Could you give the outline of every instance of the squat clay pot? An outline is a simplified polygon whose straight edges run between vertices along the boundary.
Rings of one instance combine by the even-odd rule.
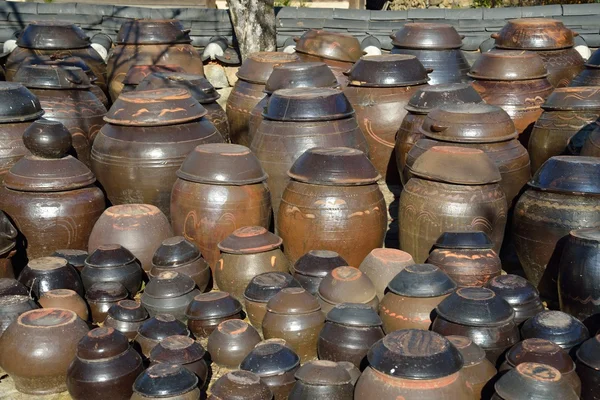
[[[494,277],[487,282],[486,287],[494,291],[497,295],[501,297],[509,303],[515,312],[515,323],[518,325],[522,324],[524,321],[536,315],[545,309],[540,298],[537,289],[526,279],[517,275],[507,274]]]
[[[377,311],[379,303],[375,287],[369,278],[358,269],[350,266],[343,266],[335,269],[321,281],[317,294],[317,298],[321,306],[323,313],[327,314],[337,305],[344,303],[356,303],[365,304]]]
[[[348,265],[348,262],[342,258],[339,254],[333,251],[325,250],[311,250],[299,258],[291,268],[294,277],[306,291],[313,295],[317,294],[320,283],[332,270],[338,267]]]
[[[233,369],[237,369],[250,352],[261,340],[260,336],[256,329],[244,321],[236,319],[221,322],[215,330],[210,335],[208,339],[207,349],[211,357],[211,361],[222,367]]]
[[[135,337],[139,328],[149,317],[149,315],[145,308],[138,302],[133,300],[120,300],[109,308],[103,326],[114,328],[122,333],[130,340],[134,340]]]
[[[468,383],[472,388],[475,399],[485,398],[489,398],[489,389],[486,388],[487,383],[498,373],[493,364],[485,357],[485,351],[482,349],[469,338],[462,336],[451,336],[446,337],[459,351],[463,357],[464,365],[462,371]]]
[[[569,86],[573,87],[580,86],[600,86],[600,53],[596,49],[592,54],[588,60],[587,59],[584,65],[586,67],[572,80]]]
[[[297,380],[288,397],[289,400],[306,400],[320,398],[324,398],[334,400],[353,400],[353,395],[354,387],[351,382],[350,374],[341,366],[335,362],[324,360],[317,360],[306,363],[296,371],[295,376]]]
[[[221,322],[232,319],[242,319],[242,306],[239,301],[226,292],[214,291],[212,292],[196,295],[186,311],[186,316],[188,319],[188,327],[197,339],[202,339],[208,338]]]
[[[82,281],[74,267],[68,264],[67,260],[57,257],[43,257],[30,260],[21,272],[19,276],[18,281],[27,287],[35,298],[40,299],[44,293],[57,289],[70,289],[74,291],[79,295],[82,296],[84,292],[84,285]]]
[[[185,315],[188,306],[196,295],[200,294],[200,291],[196,288],[193,279],[184,274],[172,271],[161,273],[149,281],[144,290],[140,299],[143,306],[148,312],[151,317],[160,314],[170,314],[185,323],[187,319]]]
[[[121,283],[113,281],[114,282],[99,282],[95,283],[86,290],[85,298],[90,308],[92,320],[93,323],[98,324],[104,322],[111,307],[120,301],[126,299],[128,296],[128,290]]]
[[[491,399],[494,400],[517,400],[540,399],[556,399],[575,400],[580,398],[568,383],[563,378],[561,373],[556,369],[548,365],[531,362],[521,364],[516,368],[505,373],[494,385],[495,392]]]
[[[101,282],[112,282],[121,283],[133,298],[141,288],[142,282],[142,270],[140,264],[134,255],[129,250],[122,246],[117,244],[108,244],[106,245],[101,245],[93,251],[85,261],[85,265],[81,273],[83,284],[88,291],[95,284]]]
[[[399,250],[386,248],[376,248],[370,252],[360,265],[359,270],[369,278],[376,288],[378,298],[381,303],[388,285],[393,278],[406,267],[415,263],[410,254]]]
[[[227,373],[218,379],[211,388],[211,396],[207,399],[212,400],[272,400],[273,394],[267,385],[261,381],[260,377],[251,372],[238,370]]]
[[[149,359],[152,349],[164,339],[171,336],[177,335],[190,336],[190,331],[186,328],[185,324],[178,320],[173,316],[169,314],[159,314],[145,321],[139,328],[134,341],[139,345],[143,355]]]
[[[0,296],[0,338],[4,332],[20,315],[28,311],[39,308],[35,301],[26,294],[25,295],[15,294],[7,294]]]
[[[201,395],[201,391],[198,387],[199,380],[197,376],[180,365],[164,363],[151,366],[138,376],[133,386],[133,394],[130,400],[147,400],[151,399],[164,400],[199,400]]]
[[[526,321],[521,328],[521,335],[523,339],[534,338],[546,339],[555,343],[570,353],[573,357],[578,346],[590,337],[589,331],[581,321],[566,313],[559,311],[543,311]]]
[[[206,352],[200,343],[187,336],[179,335],[174,335],[167,337],[159,342],[151,351],[149,358],[152,364],[164,363],[180,365],[196,375],[200,381],[198,385],[200,388],[205,387],[208,383],[209,368],[205,360]]]
[[[577,351],[576,370],[578,376],[580,377],[582,386],[581,397],[582,400],[596,400],[600,399],[600,396],[597,389],[600,382],[600,336],[596,335],[583,343]]]
[[[42,294],[39,299],[40,306],[44,308],[59,308],[73,311],[84,321],[88,321],[88,306],[83,298],[73,290],[67,289],[53,289]]]

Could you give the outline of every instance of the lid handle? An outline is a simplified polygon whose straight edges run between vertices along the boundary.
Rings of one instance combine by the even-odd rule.
[[[499,38],[499,34],[497,33],[492,33],[490,36],[492,37],[490,38],[497,39]]]
[[[429,74],[433,72],[435,70],[431,68],[427,68],[425,69],[427,74]]]
[[[448,129],[448,126],[438,125],[440,124],[431,124],[430,129],[434,132],[442,132],[447,129]]]

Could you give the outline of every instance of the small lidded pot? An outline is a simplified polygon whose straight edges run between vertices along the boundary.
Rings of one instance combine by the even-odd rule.
[[[260,336],[256,330],[246,322],[241,320],[234,319],[221,322],[218,326],[211,334],[208,339],[207,349],[213,362],[220,366],[232,369],[238,368],[240,364],[250,352],[261,340]]]
[[[88,319],[88,306],[83,298],[74,291],[69,289],[55,289],[43,293],[39,299],[39,304],[44,308],[58,308],[70,310],[76,313],[82,320],[87,321]]]
[[[534,338],[546,339],[555,343],[570,353],[573,357],[578,346],[590,337],[589,331],[583,323],[572,316],[564,312],[550,310],[552,311],[543,311],[526,321],[521,328],[521,335],[523,339]]]
[[[366,304],[374,309],[378,309],[379,303],[375,287],[369,278],[358,269],[350,266],[343,266],[335,269],[323,279],[319,286],[317,297],[321,306],[322,311],[326,314],[333,309],[336,305],[344,303],[359,303]]]
[[[289,263],[281,249],[282,239],[261,226],[248,226],[237,229],[217,245],[222,254],[215,267],[215,281],[219,289],[228,292],[241,302],[244,297],[244,291],[252,279],[260,274],[268,272],[289,272]]]
[[[133,385],[133,394],[130,400],[147,400],[151,399],[164,400],[200,400],[201,392],[198,386],[199,379],[196,375],[179,365],[164,363],[160,363],[155,365],[151,366],[138,376]]]
[[[88,291],[95,283],[102,282],[117,282],[122,284],[127,290],[130,296],[134,297],[141,288],[143,271],[139,262],[133,254],[126,248],[118,244],[104,244],[97,247],[89,256],[86,260],[81,275],[84,286]]]
[[[43,257],[30,260],[20,274],[18,280],[20,282],[30,289],[34,297],[38,299],[46,292],[56,289],[71,289],[82,297],[84,291],[82,283],[77,272],[74,267],[68,264],[67,260],[57,257]]]
[[[482,349],[469,338],[462,336],[447,336],[446,338],[459,350],[463,358],[464,364],[462,372],[473,391],[476,399],[485,398],[490,397],[486,393],[485,386],[497,373],[495,366],[487,359],[485,351]],[[481,391],[484,391],[483,396]]]
[[[494,400],[529,400],[533,399],[548,400],[577,400],[579,397],[557,369],[545,364],[530,362],[525,362],[504,374],[494,385],[495,392],[491,399]]]
[[[210,369],[205,359],[206,352],[202,345],[191,338],[183,335],[169,336],[162,340],[151,350],[149,359],[152,364],[164,363],[180,365],[196,375],[200,381],[197,385],[202,388],[208,385],[208,377]]]
[[[338,253],[328,250],[311,250],[299,258],[291,268],[294,277],[306,291],[313,295],[317,294],[319,286],[324,277],[331,273],[335,268],[348,265],[348,262],[341,257]]]
[[[225,374],[216,381],[211,388],[211,395],[207,400],[269,400],[273,399],[273,394],[267,385],[261,381],[260,377],[250,371],[237,370]]]
[[[120,282],[99,282],[94,284],[86,291],[85,298],[90,308],[92,320],[93,323],[98,324],[105,321],[109,309],[120,301],[128,298],[128,291]]]
[[[388,286],[388,291],[381,302],[379,311],[383,324],[383,329],[387,333],[402,329],[418,329],[429,330],[434,316],[436,307],[446,298],[457,289],[457,285],[448,275],[432,264],[414,264],[407,267],[395,276]]]
[[[363,368],[367,366],[366,355],[372,345],[385,336],[382,327],[382,322],[376,311],[368,305],[364,304],[343,303],[334,307],[327,315],[325,324],[319,335],[317,346],[319,359],[323,360],[352,362],[358,368]]]
[[[241,303],[227,292],[214,291],[208,293],[200,294],[195,296],[186,311],[187,323],[188,327],[197,339],[208,338],[221,322],[232,319],[242,319],[242,307]]]
[[[139,328],[149,317],[148,313],[144,307],[139,302],[132,300],[122,300],[111,306],[109,310],[102,326],[111,327],[121,332],[130,340],[134,340]]]
[[[517,275],[508,274],[495,277],[489,280],[486,286],[509,303],[515,312],[515,323],[519,325],[528,319],[545,310],[537,290],[527,279]]]
[[[157,314],[170,314],[185,323],[186,319],[185,313],[188,306],[196,295],[201,293],[196,287],[193,279],[186,275],[171,271],[166,272],[162,272],[147,284],[141,297],[141,303],[148,312],[151,317]]]
[[[190,333],[185,325],[173,316],[168,314],[159,314],[147,320],[141,325],[135,338],[135,342],[139,345],[144,356],[148,358],[150,357],[150,353],[155,346],[167,337],[177,335],[190,336]]]
[[[584,400],[598,400],[598,388],[600,384],[600,335],[596,335],[583,343],[577,351],[576,356],[576,371],[581,380],[581,398]]]
[[[389,248],[378,248],[372,250],[363,261],[360,265],[359,269],[372,281],[377,291],[378,300],[381,302],[385,294],[385,290],[392,279],[407,266],[415,263],[411,255],[400,250]]]
[[[289,400],[306,400],[317,399],[340,400],[353,400],[354,387],[349,372],[335,362],[324,360],[315,360],[305,364],[297,370],[295,376],[297,380],[288,397]]]

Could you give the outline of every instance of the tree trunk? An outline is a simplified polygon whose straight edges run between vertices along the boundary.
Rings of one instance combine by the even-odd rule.
[[[245,60],[250,53],[261,51],[276,51],[276,29],[274,9],[274,0],[227,0],[228,5],[238,44],[242,60]]]

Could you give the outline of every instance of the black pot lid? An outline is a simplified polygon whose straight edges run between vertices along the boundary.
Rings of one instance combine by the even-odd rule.
[[[150,367],[137,377],[133,386],[133,391],[149,398],[172,397],[184,394],[195,389],[198,384],[199,379],[196,375],[180,365],[164,363],[158,363]]]
[[[288,287],[301,287],[300,283],[289,274],[281,272],[267,272],[255,276],[249,283],[245,290],[244,294],[245,298],[251,301],[266,303],[282,289]]]
[[[85,297],[88,301],[103,302],[114,302],[128,298],[128,291],[121,283],[117,282],[97,282],[92,285],[85,293]]]
[[[282,239],[261,226],[246,226],[236,230],[220,242],[217,246],[222,253],[239,254],[252,254],[266,252],[280,247],[282,243]]]
[[[145,308],[139,302],[132,300],[120,300],[108,310],[108,316],[109,316],[118,321],[131,322],[138,322],[143,321],[149,318],[149,315]]]
[[[495,277],[489,280],[486,287],[494,291],[499,296],[503,298],[512,306],[519,306],[535,300],[539,298],[539,293],[533,284],[526,279],[517,275],[508,274]]]
[[[190,337],[183,335],[173,335],[162,340],[151,350],[149,358],[151,362],[183,364],[193,363],[203,358],[206,352],[202,345]]]
[[[90,361],[101,360],[112,358],[122,354],[129,349],[129,342],[126,336],[119,331],[111,327],[98,327],[88,332],[79,342],[77,346],[77,357],[81,359]]]
[[[397,47],[416,49],[423,49],[440,50],[461,48],[462,44],[462,36],[458,34],[457,29],[453,26],[448,24],[428,22],[414,22],[405,24],[400,30],[394,32],[391,36],[393,45]]]
[[[354,109],[344,94],[340,89],[330,88],[295,88],[293,89],[283,89],[275,91],[270,98],[265,112],[262,113],[263,117],[270,120],[283,121],[327,121],[341,119],[351,117],[354,113]]]
[[[387,287],[391,292],[401,296],[426,298],[429,297],[436,297],[448,294],[456,290],[457,286],[455,282],[444,272],[436,266],[429,264],[413,264],[406,267],[395,276],[389,283]]]
[[[435,332],[415,329],[393,331],[374,344],[369,350],[367,356],[370,366],[376,370],[390,376],[414,380],[425,380],[441,378],[458,372],[463,366],[463,359],[458,349],[445,337]]]
[[[589,331],[581,321],[566,313],[559,311],[543,311],[526,321],[521,328],[521,335],[523,339],[534,338],[540,338],[552,341],[562,347],[568,349],[584,341],[590,337]]]
[[[316,360],[307,362],[296,371],[295,376],[296,379],[310,385],[328,386],[343,385],[351,383],[351,378],[349,372],[337,363],[332,361],[324,360]]]
[[[428,75],[428,71],[415,56],[411,55],[397,54],[385,54],[383,55],[364,56],[356,62],[348,73],[349,83],[350,86],[372,87],[401,87],[426,84],[429,79]]]
[[[435,243],[434,246],[438,248],[451,249],[493,249],[493,243],[487,234],[482,231],[448,231],[443,233],[442,233]]]
[[[370,305],[359,303],[343,303],[337,305],[327,313],[326,321],[354,327],[369,327],[380,326],[383,324],[381,319],[375,310]]]
[[[185,324],[178,320],[172,314],[158,314],[143,323],[138,330],[139,334],[149,339],[159,341],[170,336],[179,335],[189,336],[189,332]]]
[[[186,311],[186,315],[189,319],[198,320],[215,319],[228,317],[240,313],[242,309],[241,303],[227,292],[217,291],[203,293],[195,296],[193,301],[189,305]]]
[[[300,358],[291,348],[280,343],[270,342],[259,342],[240,364],[240,369],[252,372],[262,377],[266,377],[270,376],[279,375],[292,370],[300,365]]]
[[[348,262],[345,260],[336,252],[328,250],[311,250],[299,258],[294,265],[294,272],[303,275],[323,278],[335,268],[348,265]]]
[[[521,400],[546,400],[550,399],[573,400],[579,399],[572,387],[562,376],[558,370],[548,365],[536,363],[523,363],[512,369],[507,372],[495,383],[494,387],[496,392],[502,399]]]
[[[297,54],[292,54],[281,52],[273,52],[268,51],[264,52],[255,52],[246,57],[237,73],[238,78],[245,81],[261,85],[265,85],[275,66],[287,63],[297,62],[300,60]]]
[[[265,89],[265,93],[271,94],[275,91],[281,89],[303,88],[324,87],[337,88],[339,85],[335,76],[329,67],[323,62],[297,62],[292,63],[286,63],[275,66],[266,83]]]
[[[117,35],[116,40],[117,44],[147,45],[150,44],[176,44],[178,43],[185,44],[192,43],[189,34],[189,30],[186,30],[181,22],[175,19],[135,19],[127,20],[122,23]]]
[[[89,255],[85,262],[86,267],[87,266],[99,268],[106,267],[115,267],[125,265],[135,261],[136,257],[126,248],[118,244],[106,244],[100,246]]]
[[[546,339],[530,338],[522,341],[516,344],[506,353],[505,357],[508,364],[513,367],[525,362],[535,362],[549,365],[557,369],[562,373],[567,373],[573,371],[575,367],[573,360],[567,351],[555,343]]]
[[[152,264],[161,267],[178,266],[187,264],[197,259],[202,255],[195,244],[189,241],[182,236],[176,236],[164,240],[154,254],[152,260]]]
[[[187,275],[173,271],[168,271],[160,273],[149,281],[144,290],[144,295],[145,295],[155,298],[173,298],[182,296],[192,291],[195,287],[195,283],[193,279]]]
[[[142,80],[136,88],[137,91],[165,88],[183,88],[189,91],[194,98],[201,104],[206,104],[213,103],[220,98],[220,95],[208,80],[202,75],[191,74],[180,72],[153,72]]]
[[[460,288],[446,298],[438,305],[436,309],[438,316],[455,323],[470,326],[497,326],[502,325],[514,319],[514,312],[512,308],[504,299],[496,295],[491,289],[476,287],[467,287],[465,288]]]
[[[578,360],[588,366],[596,370],[600,370],[600,335],[597,335],[589,339],[584,342],[577,351],[576,355]]]
[[[26,26],[19,36],[16,43],[18,47],[34,49],[53,50],[64,50],[81,48],[85,48],[91,46],[91,41],[83,29],[72,23],[59,21],[35,21]]]
[[[426,114],[433,109],[446,105],[472,104],[483,103],[484,101],[478,93],[470,84],[464,83],[454,83],[452,84],[428,85],[418,90],[410,99],[408,103],[404,108],[409,111],[420,114]]]
[[[89,255],[86,250],[70,249],[61,249],[55,251],[52,256],[60,257],[65,259],[73,266],[77,268],[82,268],[84,265],[86,260]]]
[[[14,81],[19,82],[28,88],[33,89],[90,89],[91,85],[90,81],[86,73],[80,68],[71,66],[53,65],[23,65],[17,71],[14,77]]]
[[[465,366],[469,366],[478,364],[486,358],[486,352],[469,338],[462,336],[451,335],[446,337],[459,351],[462,355]]]
[[[44,112],[38,99],[32,92],[20,83],[16,82],[0,82],[0,108],[0,123],[10,123],[28,121],[34,120],[42,116]]]
[[[589,194],[596,195],[600,194],[600,158],[596,157],[570,156],[554,156],[547,160],[538,170],[528,184],[536,189],[554,192],[560,192],[580,194]]]

